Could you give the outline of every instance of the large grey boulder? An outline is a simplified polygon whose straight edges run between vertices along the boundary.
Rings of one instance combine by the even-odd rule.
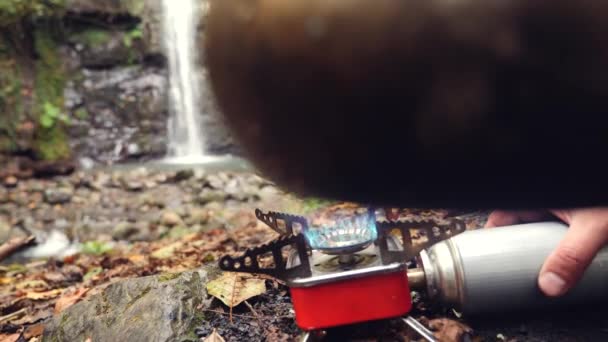
[[[204,316],[202,309],[210,304],[205,287],[210,270],[204,269],[178,274],[150,276],[120,281],[109,286],[100,293],[72,306],[57,316],[45,327],[43,341],[61,342],[66,341],[84,341],[88,339],[97,342],[115,342],[119,341],[142,342],[199,341],[194,331],[202,323]]]

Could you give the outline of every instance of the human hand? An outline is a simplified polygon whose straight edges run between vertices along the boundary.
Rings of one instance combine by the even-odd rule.
[[[548,296],[555,297],[563,295],[578,282],[591,262],[602,247],[608,243],[608,207],[599,207],[564,210],[549,210],[545,212],[533,211],[494,211],[490,216],[485,226],[492,227],[511,225],[548,219],[553,215],[570,226],[565,236],[553,252],[549,255],[541,269],[538,279],[538,284],[541,290]]]

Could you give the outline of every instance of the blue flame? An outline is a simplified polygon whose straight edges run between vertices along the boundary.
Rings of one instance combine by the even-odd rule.
[[[375,218],[373,215],[365,214],[352,218],[339,220],[332,226],[323,226],[316,228],[310,228],[303,232],[307,240],[310,247],[314,249],[325,250],[338,250],[367,244],[377,239],[378,235]]]

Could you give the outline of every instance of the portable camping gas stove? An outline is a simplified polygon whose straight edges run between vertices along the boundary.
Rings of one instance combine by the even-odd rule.
[[[410,289],[407,273],[408,261],[413,260],[422,249],[465,230],[465,224],[459,220],[439,221],[421,218],[405,220],[378,220],[376,210],[369,209],[352,217],[337,220],[332,224],[313,228],[304,217],[274,212],[265,213],[257,208],[256,217],[281,235],[278,239],[266,245],[249,249],[240,257],[223,256],[220,261],[220,269],[228,271],[266,274],[284,281],[290,289],[297,325],[304,331],[320,331],[328,328],[376,320],[400,317],[407,314],[412,308]],[[411,241],[415,233],[427,239],[416,245]]]

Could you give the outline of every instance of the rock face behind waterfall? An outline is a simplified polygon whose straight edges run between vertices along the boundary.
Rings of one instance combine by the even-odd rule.
[[[169,83],[167,63],[163,44],[161,0],[64,0],[61,9],[49,15],[48,19],[27,22],[33,32],[52,32],[44,47],[39,44],[35,33],[33,38],[26,35],[18,49],[2,35],[0,39],[0,89],[33,89],[22,93],[0,91],[0,161],[8,155],[35,155],[34,159],[57,159],[56,153],[37,153],[36,137],[42,124],[48,124],[47,114],[65,119],[61,126],[52,122],[62,135],[41,138],[42,151],[65,151],[60,157],[69,156],[86,164],[110,164],[131,161],[142,161],[162,157],[167,153],[169,108]],[[207,86],[203,85],[202,101],[207,149],[210,153],[239,153],[222,121]],[[41,89],[39,83],[49,72],[41,67],[52,69],[55,89],[51,107],[38,93],[50,93]],[[57,64],[52,65],[28,56],[46,56],[39,50],[47,48]],[[19,65],[18,70],[30,70],[33,72],[5,72],[3,65],[14,70],[10,65]],[[0,28],[10,30],[14,21],[0,22]],[[30,115],[32,106],[43,108],[41,115]],[[204,21],[201,17],[200,35],[204,35]],[[69,148],[58,149],[55,144],[59,143]],[[0,19],[5,16],[0,8]],[[22,55],[28,49],[27,56]]]

